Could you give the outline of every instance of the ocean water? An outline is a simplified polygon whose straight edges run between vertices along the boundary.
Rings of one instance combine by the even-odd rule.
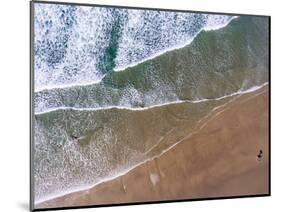
[[[220,15],[143,10],[133,10],[112,8],[68,6],[35,3],[34,73],[35,81],[34,105],[35,115],[34,161],[35,187],[35,201],[38,202],[82,188],[88,187],[119,174],[167,149],[177,141],[169,137],[169,131],[177,134],[179,139],[191,132],[194,126],[215,107],[224,104],[237,94],[251,91],[265,84],[268,80],[268,23],[266,18],[245,16],[239,17]]]
[[[200,14],[192,13],[176,13],[161,11],[131,10],[125,9],[94,7],[85,7],[39,4],[35,4],[35,67],[37,71],[35,75],[35,91],[39,90],[78,85],[92,84],[99,81],[108,73],[114,71],[119,71],[162,53],[168,50],[183,46],[190,42],[197,33],[203,29],[211,30],[225,25],[234,17],[229,16]]]

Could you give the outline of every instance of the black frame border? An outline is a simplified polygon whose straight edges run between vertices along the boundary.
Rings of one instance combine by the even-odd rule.
[[[94,4],[86,3],[64,2],[53,1],[35,0],[30,0],[30,15],[29,19],[30,23],[30,38],[29,42],[30,50],[29,48],[30,60],[29,68],[30,70],[30,81],[29,86],[30,92],[29,105],[30,121],[29,119],[30,133],[30,141],[29,145],[30,155],[29,160],[30,164],[29,177],[30,181],[29,182],[30,187],[29,204],[30,211],[47,211],[60,210],[79,209],[96,208],[103,207],[124,206],[166,203],[191,202],[199,201],[212,200],[222,200],[243,198],[264,197],[271,197],[271,16],[267,15],[247,14],[235,13],[215,12],[205,11],[185,10],[173,9],[155,8],[137,7],[117,5],[110,5]],[[34,120],[34,107],[33,103],[34,89],[34,4],[39,4],[37,3],[44,4],[69,5],[77,6],[98,7],[128,9],[161,11],[178,12],[201,13],[206,14],[223,15],[244,16],[248,16],[263,17],[268,18],[268,46],[269,44],[268,53],[268,113],[268,164],[268,193],[262,194],[245,195],[229,196],[222,196],[214,197],[183,199],[168,200],[158,201],[136,202],[121,203],[107,204],[91,205],[79,206],[59,207],[51,208],[34,208],[34,182],[33,165],[34,139],[34,128],[33,124]]]

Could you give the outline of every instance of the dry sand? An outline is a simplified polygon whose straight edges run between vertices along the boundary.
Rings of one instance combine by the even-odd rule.
[[[172,148],[161,155],[136,167],[125,174],[112,180],[101,183],[89,189],[69,194],[38,204],[35,208],[62,207],[108,204],[185,199],[231,196],[251,195],[260,194],[268,194],[269,190],[268,179],[268,146],[269,142],[268,101],[268,86],[251,93],[242,95],[234,101],[216,111],[206,119],[203,125],[195,131],[191,137],[184,139]],[[258,160],[258,155],[261,149],[263,151],[261,160]]]

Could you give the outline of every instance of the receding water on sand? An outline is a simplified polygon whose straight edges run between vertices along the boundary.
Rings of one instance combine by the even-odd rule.
[[[106,15],[101,20],[107,19],[108,26],[98,25],[103,31],[99,31],[101,37],[105,32],[110,34],[111,38],[105,36],[101,47],[104,51],[100,59],[94,51],[97,44],[95,40],[87,40],[78,47],[74,41],[85,33],[83,27],[92,17],[85,21],[75,18],[77,13],[91,14],[91,8],[76,9],[72,7],[62,7],[53,12],[40,5],[37,12],[39,23],[45,13],[49,14],[52,21],[56,21],[58,29],[52,27],[53,22],[46,21],[42,31],[38,31],[36,39],[35,70],[35,92],[34,96],[35,114],[34,170],[35,178],[35,199],[37,203],[67,193],[91,187],[96,184],[123,174],[137,165],[162,153],[190,134],[195,128],[196,124],[216,108],[222,106],[237,96],[254,91],[268,83],[268,44],[264,41],[268,40],[268,23],[264,19],[256,17],[241,17],[237,18],[222,16],[222,20],[216,20],[221,28],[206,22],[210,18],[194,14],[190,16],[181,13],[181,19],[191,21],[188,26],[192,26],[195,20],[201,21],[192,32],[183,32],[185,39],[178,37],[174,41],[184,41],[180,49],[176,48],[180,43],[160,39],[160,47],[153,43],[153,52],[145,48],[139,55],[133,46],[124,47],[125,38],[121,32],[109,24],[114,20],[113,25],[122,25],[121,29],[125,31],[131,28],[135,23],[126,22],[123,18],[131,16],[122,10],[99,11],[100,9],[92,9]],[[165,12],[141,16],[141,12],[136,12],[140,17],[134,21],[140,21],[147,16],[149,23],[154,23],[154,18],[160,16],[160,20],[165,20]],[[61,30],[65,32],[61,36],[74,46],[67,48],[63,48],[52,41],[64,42],[56,37],[56,33]],[[43,31],[48,34],[48,39],[44,39]],[[174,32],[182,31],[182,28],[175,28]],[[100,65],[106,60],[106,68]],[[107,17],[113,11],[114,17]],[[124,71],[115,71],[124,67]],[[121,42],[117,49],[117,41]],[[171,15],[166,15],[169,21]],[[190,45],[185,45],[191,39]],[[80,58],[79,54],[86,56]],[[111,56],[106,56],[109,51]],[[74,54],[77,58],[73,59]]]

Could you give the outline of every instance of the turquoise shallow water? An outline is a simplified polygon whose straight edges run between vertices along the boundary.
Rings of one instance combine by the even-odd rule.
[[[78,23],[86,25],[98,20],[95,16],[87,16],[87,23],[80,20],[76,13],[90,15],[91,8],[86,9],[57,7],[53,13],[39,6],[35,27],[44,27],[37,36],[35,59],[35,77],[40,85],[34,95],[35,113],[35,136],[34,140],[35,150],[34,160],[35,174],[35,200],[39,201],[86,186],[90,186],[108,177],[116,175],[170,147],[177,141],[168,139],[169,132],[176,134],[179,139],[191,132],[195,124],[215,108],[232,99],[219,97],[231,95],[236,92],[242,92],[256,86],[260,86],[268,81],[268,19],[260,17],[239,17],[234,19],[225,27],[214,30],[197,32],[208,24],[209,17],[197,15],[155,13],[151,14],[127,13],[121,10],[93,10],[94,14],[99,17],[99,26],[105,34],[100,34],[76,28]],[[148,38],[133,36],[145,22],[147,34],[154,27],[150,25],[155,23],[155,30]],[[190,44],[168,51],[162,51],[182,41],[187,42],[193,35],[197,35]],[[165,31],[173,33],[162,37],[158,35],[163,20],[175,21],[167,23]],[[96,40],[99,35],[104,41],[101,53],[97,56]],[[122,47],[125,41],[129,42],[131,36],[138,40],[135,44],[128,47],[128,51]],[[72,42],[76,39],[83,41],[81,36],[85,34],[93,39],[86,39],[78,46]],[[113,68],[125,66],[135,62],[141,62],[118,72]],[[230,17],[214,20],[219,24],[226,23]],[[135,29],[125,40],[120,34]],[[141,51],[137,51],[140,43],[146,43]],[[64,32],[56,37],[56,29]],[[83,81],[85,76],[90,77],[91,81]],[[55,88],[40,89],[50,85]],[[84,82],[79,85],[70,85],[77,82]],[[136,16],[135,23],[129,20]],[[159,56],[148,58],[160,52]],[[42,19],[46,22],[41,26]],[[182,29],[181,23],[186,23]],[[177,33],[179,37],[172,37]],[[98,78],[98,82],[91,82]],[[108,21],[101,24],[104,19]],[[158,17],[160,21],[155,21]]]

